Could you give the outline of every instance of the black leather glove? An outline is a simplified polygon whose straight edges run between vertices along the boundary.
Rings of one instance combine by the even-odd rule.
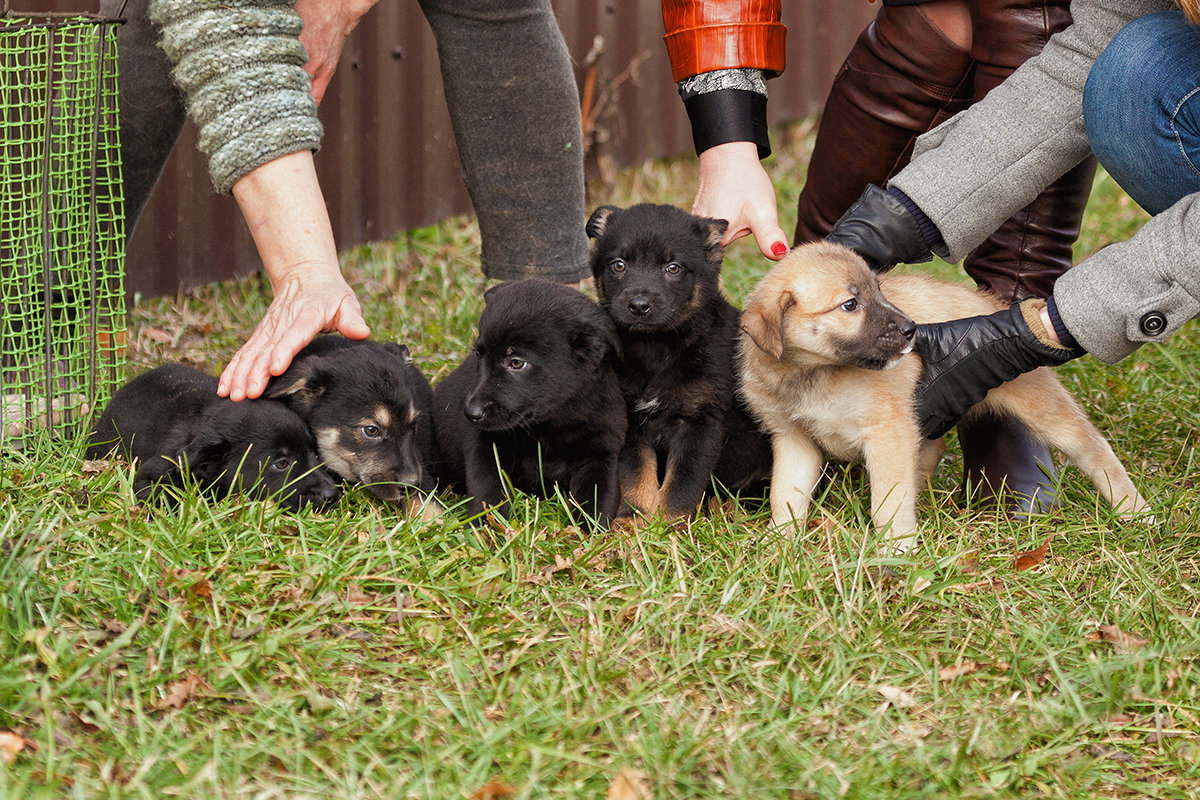
[[[912,345],[923,360],[923,370],[917,386],[917,411],[922,435],[931,439],[940,437],[957,424],[972,406],[984,399],[990,390],[1040,366],[1058,366],[1087,352],[1077,348],[1058,348],[1040,341],[1023,316],[1020,303],[1014,303],[1010,308],[988,315],[917,326]]]
[[[913,215],[897,197],[876,186],[868,184],[859,198],[838,221],[827,236],[825,240],[843,245],[859,254],[875,272],[887,271],[899,263],[918,263],[931,260],[932,254]]]

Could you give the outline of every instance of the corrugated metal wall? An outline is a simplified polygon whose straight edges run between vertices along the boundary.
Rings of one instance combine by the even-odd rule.
[[[433,38],[416,2],[396,0],[376,5],[347,41],[340,67],[320,109],[327,133],[316,161],[340,248],[470,211],[445,107]],[[554,4],[582,86],[586,76],[585,59],[601,36],[601,53],[595,67],[598,98],[607,98],[598,127],[601,134],[588,163],[593,172],[600,163],[617,167],[691,151],[690,131],[672,82],[663,44],[660,0],[557,0]],[[260,268],[258,256],[232,199],[215,195],[189,123],[138,225],[127,252],[127,290],[149,296],[166,294]],[[784,20],[788,27],[788,71],[769,85],[772,124],[800,118],[819,109],[834,73],[857,34],[878,9],[867,0],[784,0]],[[62,0],[17,1],[15,7],[95,10]],[[589,197],[589,207],[604,199]]]

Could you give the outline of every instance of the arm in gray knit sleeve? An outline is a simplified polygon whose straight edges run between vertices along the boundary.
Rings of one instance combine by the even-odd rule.
[[[322,130],[310,92],[311,82],[303,68],[308,58],[298,38],[303,25],[290,0],[152,0],[150,16],[164,28],[162,46],[174,65],[173,78],[188,97],[189,111],[200,130],[199,145],[208,157],[211,177],[217,189],[227,194],[235,182],[253,169],[288,153],[319,148]]]

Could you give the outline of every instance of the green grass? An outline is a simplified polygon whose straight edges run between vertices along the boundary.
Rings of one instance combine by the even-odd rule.
[[[524,499],[505,528],[471,528],[455,512],[434,523],[410,523],[363,492],[351,492],[329,513],[286,514],[270,503],[186,497],[175,515],[134,508],[129,468],[84,465],[78,443],[50,443],[3,457],[0,508],[0,730],[25,736],[26,745],[0,772],[0,797],[485,798],[484,786],[508,786],[516,798],[602,798],[623,774],[656,798],[1189,797],[1200,791],[1200,576],[1193,445],[1200,429],[1200,362],[1193,326],[1162,347],[1146,348],[1116,368],[1083,359],[1057,371],[1107,434],[1159,516],[1155,525],[1119,523],[1076,469],[1064,468],[1060,511],[1019,523],[961,505],[956,444],[922,504],[923,547],[907,559],[881,555],[870,529],[862,470],[837,467],[809,526],[794,536],[769,533],[760,509],[722,504],[695,522],[584,535],[559,503]],[[345,253],[345,267],[379,336],[406,342],[431,379],[441,378],[469,348],[485,282],[477,269],[477,230],[462,218]],[[216,371],[242,341],[268,301],[263,282],[253,279],[137,305],[131,314],[131,371],[174,359]],[[649,199],[689,205],[694,163],[686,159],[621,174],[613,186],[593,186],[591,204]],[[1144,217],[1104,178],[1084,224],[1083,253],[1129,234]],[[806,127],[778,132],[774,170],[787,230],[810,142]],[[748,240],[729,249],[726,286],[739,302],[766,266]],[[1014,555],[1037,547],[1051,535],[1047,560],[1030,570],[1014,570]],[[1099,626],[1117,626],[1136,640],[1102,641]]]

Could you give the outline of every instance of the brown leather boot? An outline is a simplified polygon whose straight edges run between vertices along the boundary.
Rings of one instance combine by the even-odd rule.
[[[884,6],[859,37],[834,80],[824,108],[804,188],[799,197],[795,244],[823,238],[869,183],[881,185],[910,160],[915,138],[969,105],[973,92],[971,54],[954,44],[932,24],[919,6]]]
[[[1078,236],[1084,207],[1091,190],[1096,162],[1089,158],[1043,191],[1033,202],[1015,214],[963,261],[964,270],[982,287],[991,290],[1007,303],[1033,296],[1047,297],[1056,279],[1072,265],[1072,245]],[[1013,514],[1051,511],[1057,504],[1054,466],[1048,446],[1033,439],[1018,421],[990,416],[961,424],[958,429],[964,460],[964,482],[978,502],[999,501]],[[1039,53],[1049,37],[1071,23],[1068,1],[970,0],[973,40],[971,52],[975,60],[975,100],[981,99],[1028,58]]]

